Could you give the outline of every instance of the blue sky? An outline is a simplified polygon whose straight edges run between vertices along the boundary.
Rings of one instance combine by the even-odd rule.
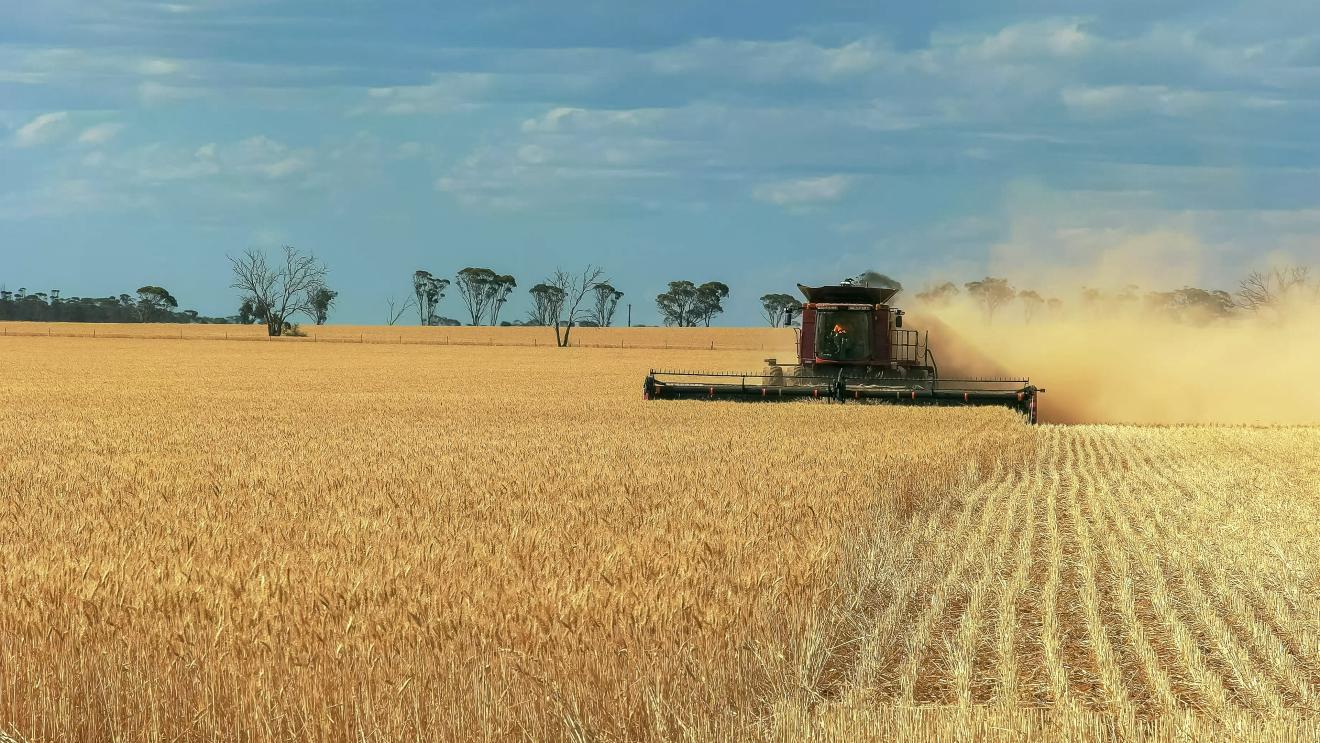
[[[334,321],[380,323],[387,295],[406,295],[414,268],[447,275],[469,264],[515,274],[522,291],[558,266],[604,265],[641,322],[655,322],[653,299],[669,279],[722,280],[734,289],[725,323],[756,323],[758,295],[874,269],[918,285],[935,278],[970,279],[993,271],[1025,287],[1071,274],[1095,284],[1231,285],[1244,270],[1273,260],[1320,261],[1320,6],[1299,2],[814,2],[518,3],[344,2],[0,0],[0,284],[100,296],[158,283],[204,314],[234,313],[225,254],[292,243],[325,259],[342,300]],[[460,316],[458,298],[448,297],[443,314]]]

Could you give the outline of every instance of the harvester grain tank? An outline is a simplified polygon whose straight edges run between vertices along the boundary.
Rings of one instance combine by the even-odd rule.
[[[1019,412],[1032,424],[1037,421],[1038,395],[1043,392],[1024,378],[942,378],[925,333],[903,327],[904,311],[889,304],[899,290],[888,287],[873,287],[854,280],[823,287],[798,286],[806,300],[801,309],[801,327],[797,331],[797,364],[781,364],[775,359],[766,359],[766,367],[761,372],[719,372],[652,370],[644,382],[645,399],[712,399],[766,401],[817,399],[931,406],[1003,406]]]

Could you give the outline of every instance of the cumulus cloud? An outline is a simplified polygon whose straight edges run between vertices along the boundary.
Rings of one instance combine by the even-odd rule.
[[[648,209],[655,208],[655,200],[637,192],[657,182],[691,172],[706,153],[687,139],[696,139],[689,133],[706,122],[707,112],[690,109],[597,109],[558,106],[523,121],[518,127],[460,159],[435,181],[435,188],[469,207],[508,209],[572,201],[646,204]]]
[[[24,148],[46,144],[64,132],[67,127],[69,116],[68,112],[51,112],[39,115],[22,126],[15,132],[14,139],[16,145]]]
[[[886,214],[860,214],[854,189],[915,174],[912,198],[894,200],[878,209],[904,210],[919,198],[939,206],[942,189],[994,199],[998,186],[1024,174],[1066,191],[1145,188],[1140,200],[1240,204],[1245,200],[1293,207],[1306,199],[1315,166],[1308,147],[1318,45],[1271,31],[1206,28],[1218,9],[1196,16],[1068,17],[1016,22],[999,10],[922,19],[918,30],[855,23],[757,28],[758,38],[714,38],[715,26],[684,33],[680,42],[650,46],[495,48],[485,45],[385,50],[390,40],[365,27],[360,44],[375,51],[354,56],[303,54],[251,58],[207,53],[235,45],[129,44],[43,50],[0,43],[0,78],[50,85],[50,92],[90,97],[103,110],[168,104],[197,109],[194,97],[232,107],[237,127],[296,126],[307,118],[264,115],[293,107],[321,117],[318,138],[369,128],[379,140],[337,152],[296,144],[302,131],[270,129],[271,138],[225,138],[208,146],[185,130],[161,131],[168,145],[130,149],[96,118],[23,122],[11,119],[12,142],[80,142],[91,146],[66,155],[159,195],[192,189],[293,191],[332,172],[408,170],[426,176],[441,195],[467,205],[515,208],[627,202],[679,206],[684,199],[720,201],[745,209],[753,199],[797,212],[843,201],[826,215],[847,242],[894,229]],[[418,117],[417,122],[345,122],[344,115]],[[1047,232],[1037,244],[1044,250],[1056,239],[1082,244],[1083,234]],[[136,141],[148,136],[147,122],[127,114]],[[983,253],[993,238],[953,238]],[[1264,172],[1284,160],[1297,175]],[[1103,219],[1131,219],[1131,211],[1114,211]],[[859,215],[886,226],[862,229]],[[417,182],[401,177],[392,185],[402,190]],[[1176,183],[1169,174],[1179,166],[1188,172]],[[976,200],[953,198],[949,210]],[[208,34],[234,33],[219,23]]]
[[[201,205],[208,214],[221,207],[254,210],[277,210],[295,203],[323,203],[326,196],[345,188],[358,188],[378,174],[378,169],[392,151],[370,146],[359,136],[346,140],[331,139],[320,147],[293,145],[268,136],[259,135],[236,140],[223,140],[196,145],[158,142],[126,147],[113,140],[93,148],[58,148],[42,161],[41,177],[24,189],[12,189],[8,196],[0,195],[0,219],[21,219],[103,211],[122,211],[171,204],[185,209]]]
[[[838,201],[846,194],[852,185],[854,179],[845,175],[836,174],[827,176],[779,181],[761,184],[753,190],[753,196],[759,200],[783,206],[793,207]]]
[[[124,128],[123,124],[115,122],[104,122],[87,128],[78,136],[78,142],[83,144],[96,145],[107,143],[115,138]]]
[[[943,32],[935,34],[932,47],[946,52],[955,51],[959,56],[983,61],[1012,62],[1054,60],[1079,57],[1095,50],[1099,40],[1085,29],[1080,21],[1072,19],[1046,19],[1013,24],[987,35]]]

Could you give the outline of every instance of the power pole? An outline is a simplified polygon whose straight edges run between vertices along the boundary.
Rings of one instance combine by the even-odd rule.
[[[631,305],[630,302],[627,306],[627,326],[631,328]]]

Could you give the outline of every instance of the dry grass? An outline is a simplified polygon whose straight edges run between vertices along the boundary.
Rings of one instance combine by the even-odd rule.
[[[1007,412],[797,404],[643,403],[640,379],[650,365],[758,368],[762,352],[217,342],[0,337],[0,596],[0,731],[35,740],[431,739],[1034,738],[1300,737],[1314,733],[1320,680],[1320,429],[1023,427]]]

